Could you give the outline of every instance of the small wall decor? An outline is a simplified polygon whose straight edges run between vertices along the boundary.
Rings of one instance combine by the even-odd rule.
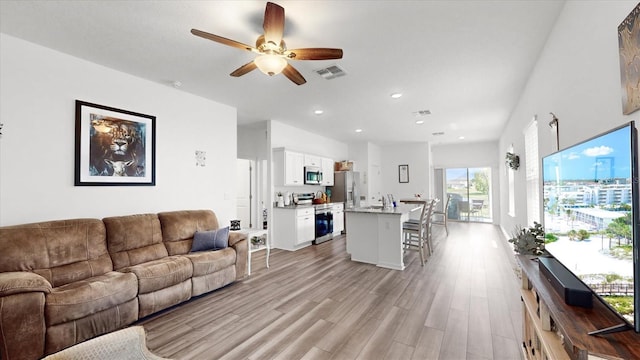
[[[75,179],[75,186],[134,185],[155,186],[155,116],[152,116],[76,100]]]
[[[640,2],[618,27],[619,55],[621,78],[623,114],[628,115],[640,109],[640,25],[638,18],[640,11]]]
[[[196,166],[205,167],[206,165],[206,152],[204,151],[200,151],[196,150],[195,152],[196,162]]]
[[[514,153],[510,152],[506,152],[506,163],[509,168],[513,170],[518,170],[518,169],[520,165],[520,161],[519,156]]]
[[[399,165],[399,183],[409,183],[409,165]]]

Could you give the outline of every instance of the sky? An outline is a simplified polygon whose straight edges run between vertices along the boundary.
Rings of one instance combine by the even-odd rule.
[[[631,178],[631,165],[630,126],[626,126],[615,131],[604,134],[562,150],[543,158],[543,181],[556,181],[556,172],[555,168],[559,165],[560,180],[604,180],[614,178]]]

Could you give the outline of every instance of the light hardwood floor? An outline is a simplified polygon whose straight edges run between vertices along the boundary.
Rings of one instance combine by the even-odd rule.
[[[521,359],[521,305],[517,278],[514,272],[513,257],[499,228],[489,224],[450,223],[450,234],[447,238],[441,228],[434,231],[435,251],[423,268],[415,251],[406,254],[408,265],[406,271],[396,271],[350,261],[345,249],[345,236],[294,252],[272,250],[269,269],[265,268],[264,251],[253,254],[252,275],[245,280],[200,297],[140,322],[147,329],[148,346],[155,354],[176,359],[432,359],[448,360],[469,359]]]

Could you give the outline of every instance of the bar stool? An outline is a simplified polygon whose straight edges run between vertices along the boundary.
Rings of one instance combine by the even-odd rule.
[[[448,237],[449,232],[448,229],[448,211],[450,203],[452,196],[450,193],[447,198],[447,200],[443,209],[443,211],[434,210],[433,213],[433,218],[431,222],[432,225],[443,225],[445,228],[445,230]],[[439,216],[443,217],[440,219],[435,217],[441,217]]]
[[[412,201],[412,203],[420,203],[422,207],[420,218],[417,220],[409,220],[403,223],[403,245],[405,249],[415,249],[420,252],[421,265],[424,266],[425,260],[424,250],[426,246],[429,256],[432,251],[430,241],[430,221],[435,200],[427,201],[423,200]]]

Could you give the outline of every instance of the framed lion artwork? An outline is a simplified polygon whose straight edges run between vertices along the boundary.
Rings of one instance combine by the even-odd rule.
[[[76,117],[75,166],[75,186],[134,185],[155,186],[155,116],[152,116],[76,100]]]

